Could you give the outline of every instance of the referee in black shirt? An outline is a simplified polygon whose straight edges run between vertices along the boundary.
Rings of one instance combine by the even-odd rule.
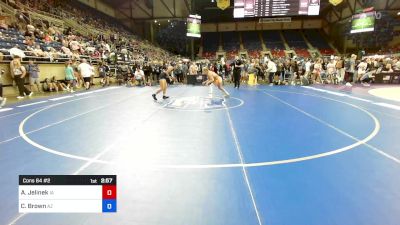
[[[231,65],[232,68],[233,66],[233,72],[234,88],[236,88],[236,86],[239,90],[241,78],[241,72],[244,65],[243,66],[243,61],[237,56],[236,55],[235,60]]]

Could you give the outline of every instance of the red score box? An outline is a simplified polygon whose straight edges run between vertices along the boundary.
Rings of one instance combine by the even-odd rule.
[[[102,188],[102,198],[105,199],[116,199],[117,194],[116,185],[103,185]]]

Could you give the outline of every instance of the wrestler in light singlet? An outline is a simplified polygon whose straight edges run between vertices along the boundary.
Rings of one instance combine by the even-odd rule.
[[[228,92],[221,86],[223,86],[222,77],[219,76],[219,75],[212,71],[207,68],[203,68],[202,73],[202,74],[207,75],[207,80],[203,82],[203,85],[207,85],[213,84],[224,93],[224,97],[228,97],[230,96]]]

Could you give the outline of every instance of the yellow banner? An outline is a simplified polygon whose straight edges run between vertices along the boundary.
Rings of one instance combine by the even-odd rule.
[[[230,0],[217,0],[217,7],[223,10],[224,10],[230,6]]]
[[[329,1],[332,5],[336,6],[343,2],[343,0],[329,0]]]

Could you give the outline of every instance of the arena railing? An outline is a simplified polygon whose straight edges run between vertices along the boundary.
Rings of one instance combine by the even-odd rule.
[[[33,59],[37,62],[49,63],[47,62],[58,63],[62,63],[66,61],[76,59],[72,56],[70,56],[65,54],[53,53],[62,56],[60,57],[38,56],[31,55],[27,55],[21,59],[23,62],[28,61],[29,59]],[[91,63],[98,64],[101,60],[101,58],[93,57],[92,57],[88,55],[79,55],[79,59],[86,59]],[[9,55],[3,55],[3,59],[2,62],[9,62],[13,59],[13,55],[7,54]],[[32,51],[22,51],[26,54],[34,54],[34,52]],[[6,49],[0,49],[4,51]]]

